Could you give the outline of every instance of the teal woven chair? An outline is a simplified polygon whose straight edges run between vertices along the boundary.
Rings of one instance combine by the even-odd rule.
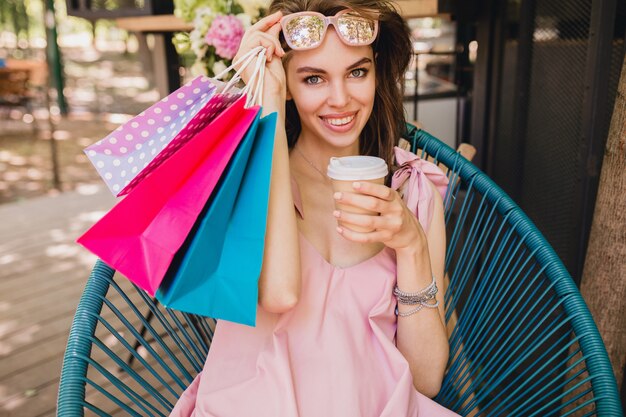
[[[616,384],[604,345],[578,290],[554,251],[519,207],[481,171],[434,137],[409,125],[406,138],[422,157],[432,159],[448,172],[450,184],[445,200],[448,241],[446,272],[449,281],[445,302],[450,338],[450,364],[437,401],[465,416],[623,416]],[[115,279],[113,269],[98,261],[88,281],[74,318],[64,359],[58,401],[58,416],[83,416],[86,409],[97,415],[167,416],[178,397],[202,368],[209,349],[215,323],[212,319],[194,317],[162,307],[123,278]]]

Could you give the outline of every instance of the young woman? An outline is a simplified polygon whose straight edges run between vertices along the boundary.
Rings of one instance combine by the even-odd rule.
[[[448,345],[444,324],[441,291],[434,295],[443,278],[445,235],[441,193],[448,180],[435,166],[396,147],[395,152],[401,166],[394,176],[394,187],[366,182],[354,182],[352,192],[334,193],[325,171],[331,156],[375,155],[394,165],[394,147],[401,135],[404,124],[401,82],[410,58],[411,42],[406,24],[389,2],[360,0],[274,0],[269,15],[256,24],[244,35],[238,57],[260,45],[267,48],[263,111],[278,113],[264,261],[259,284],[259,303],[256,328],[219,321],[204,370],[181,397],[172,416],[286,416],[441,416],[456,415],[428,399],[438,393],[448,358]],[[376,216],[335,209],[336,204],[374,211]],[[372,230],[355,232],[360,226]]]

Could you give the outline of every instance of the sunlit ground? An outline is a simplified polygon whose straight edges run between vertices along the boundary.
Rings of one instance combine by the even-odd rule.
[[[99,177],[81,150],[103,137],[134,115],[139,113],[159,99],[158,93],[150,82],[135,53],[124,54],[123,43],[110,42],[105,45],[99,45],[99,50],[93,49],[89,43],[72,38],[66,38],[62,47],[65,79],[65,95],[69,104],[70,114],[66,117],[55,116],[58,111],[53,102],[52,112],[54,125],[52,130],[43,91],[37,89],[33,103],[36,109],[30,114],[25,108],[0,106],[0,204],[58,192],[54,187],[51,138],[55,139],[58,156],[61,190],[71,190],[83,185],[100,183]]]
[[[76,187],[74,192],[47,198],[35,198],[16,204],[7,204],[0,206],[0,213],[4,219],[11,219],[1,226],[0,241],[0,416],[54,415],[55,402],[62,357],[72,317],[89,272],[95,261],[95,257],[75,243],[75,239],[102,216],[115,201],[104,185],[94,184],[85,184]]]
[[[65,92],[70,110],[69,116],[61,118],[55,105],[49,113],[43,89],[34,89],[33,114],[20,107],[0,107],[0,211],[2,220],[0,238],[0,416],[52,416],[55,412],[55,403],[62,358],[72,317],[95,257],[74,241],[113,205],[115,199],[108,191],[83,152],[84,148],[97,141],[160,98],[137,58],[136,45],[113,40],[97,43],[97,49],[92,48],[90,36],[79,35],[60,38],[64,66]],[[57,150],[62,193],[54,189],[51,157],[53,143]],[[35,40],[30,45],[38,48],[29,56],[42,58],[44,44]],[[0,30],[0,57],[10,39]],[[105,344],[111,345],[116,341],[106,339]]]

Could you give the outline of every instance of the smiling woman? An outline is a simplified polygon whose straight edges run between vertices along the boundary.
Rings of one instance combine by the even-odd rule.
[[[318,48],[292,54],[287,65],[287,99],[293,102],[299,117],[300,131],[294,143],[305,154],[314,155],[319,167],[327,165],[330,157],[343,153],[359,154],[359,136],[370,118],[375,100],[375,81],[376,73],[373,63],[373,52],[370,46],[347,46],[339,41],[339,36],[331,30]],[[311,152],[313,147],[317,148],[315,152]]]
[[[235,60],[259,45],[267,48],[263,112],[276,112],[284,125],[277,127],[272,171],[265,251],[259,285],[259,303],[256,328],[220,320],[204,369],[178,401],[172,416],[395,416],[456,415],[431,400],[440,387],[448,357],[448,345],[443,318],[443,277],[445,238],[442,195],[448,180],[436,166],[394,146],[405,127],[402,105],[401,80],[410,58],[411,46],[408,28],[390,2],[358,0],[275,0],[270,7],[271,14],[252,26],[245,34]],[[380,157],[389,166],[402,165],[395,175],[377,182],[364,178],[337,192],[325,171],[330,159],[349,156]]]

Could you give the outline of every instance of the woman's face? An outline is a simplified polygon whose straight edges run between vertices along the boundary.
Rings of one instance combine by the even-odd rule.
[[[293,99],[299,114],[302,128],[301,137],[320,140],[334,148],[346,148],[355,145],[372,112],[375,94],[375,70],[373,52],[371,46],[349,46],[342,42],[331,25],[327,31],[325,38],[318,48],[302,51],[293,51],[286,69],[288,97]]]

